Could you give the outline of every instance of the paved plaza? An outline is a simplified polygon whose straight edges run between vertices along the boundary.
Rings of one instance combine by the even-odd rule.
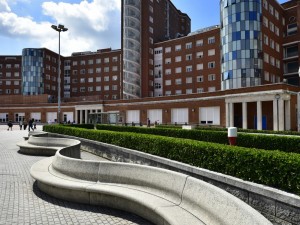
[[[151,225],[151,223],[135,215],[117,210],[102,207],[73,203],[57,199],[45,194],[38,189],[36,184],[29,171],[31,166],[36,162],[46,157],[43,156],[31,156],[18,153],[19,148],[16,143],[22,141],[24,136],[28,136],[28,130],[20,130],[18,125],[14,125],[12,131],[7,131],[7,125],[0,125],[0,225],[27,224],[53,224],[57,225],[64,224],[90,224],[121,225],[133,225],[137,224],[144,225]],[[95,159],[99,158],[85,152],[82,157],[88,159]],[[37,125],[37,131],[42,130],[42,126]]]

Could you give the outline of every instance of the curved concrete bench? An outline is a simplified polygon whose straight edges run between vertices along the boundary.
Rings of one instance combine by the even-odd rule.
[[[44,134],[37,133],[37,135],[33,134],[29,137],[27,141],[23,141],[16,144],[20,147],[20,148],[19,152],[21,153],[33,155],[37,155],[52,156],[59,150],[65,149],[64,150],[64,151],[68,151],[70,156],[71,157],[76,158],[80,158],[80,150],[81,142],[77,140],[73,139],[63,138],[59,138],[49,137]]]
[[[52,196],[66,200],[95,205],[100,205],[115,208],[134,213],[156,224],[167,225],[222,225],[269,225],[273,224],[266,219],[258,212],[242,201],[228,193],[212,185],[184,174],[154,167],[140,165],[136,164],[81,160],[68,157],[69,152],[64,149],[56,152],[55,156],[39,161],[32,166],[30,172],[33,178],[37,180],[38,187],[43,191]]]

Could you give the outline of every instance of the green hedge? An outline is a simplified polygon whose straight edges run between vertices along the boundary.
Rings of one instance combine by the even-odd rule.
[[[44,126],[45,131],[84,138],[112,144],[132,149],[167,158],[214,171],[233,176],[249,181],[266,185],[293,193],[300,195],[300,154],[288,153],[277,151],[269,151],[246,148],[191,140],[135,133],[92,130],[59,126]]]
[[[181,138],[210,142],[224,144],[228,144],[228,135],[227,131],[203,130],[194,129],[190,130],[166,128],[153,128],[139,127],[123,126],[101,125],[97,125],[96,129],[103,130],[109,130],[121,132],[129,132],[149,134],[165,136]],[[300,153],[300,136],[271,135],[261,134],[253,134],[238,132],[237,145],[242,147],[255,148],[269,150],[278,150],[288,152]]]

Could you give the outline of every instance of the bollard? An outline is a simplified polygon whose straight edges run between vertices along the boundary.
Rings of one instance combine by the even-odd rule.
[[[236,145],[237,133],[237,128],[235,127],[229,127],[228,130],[228,136],[229,144],[232,145]]]

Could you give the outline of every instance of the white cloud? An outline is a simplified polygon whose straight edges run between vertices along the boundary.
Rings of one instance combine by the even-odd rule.
[[[63,24],[70,30],[61,33],[61,53],[66,56],[71,55],[72,52],[81,51],[94,51],[100,48],[105,48],[109,47],[116,48],[120,48],[120,12],[121,4],[119,0],[93,0],[90,2],[83,0],[78,4],[46,2],[42,3],[42,12],[50,19],[47,21],[37,22],[33,16],[22,17],[13,12],[9,11],[9,7],[5,0],[0,0],[0,7],[6,5],[6,12],[0,11],[0,37],[3,36],[13,39],[24,40],[24,47],[30,47],[34,48],[45,47],[56,52],[58,51],[58,33],[51,29],[51,24]],[[36,43],[36,46],[25,46],[26,41],[28,43]]]
[[[6,0],[0,0],[0,12],[10,12],[11,10]]]

